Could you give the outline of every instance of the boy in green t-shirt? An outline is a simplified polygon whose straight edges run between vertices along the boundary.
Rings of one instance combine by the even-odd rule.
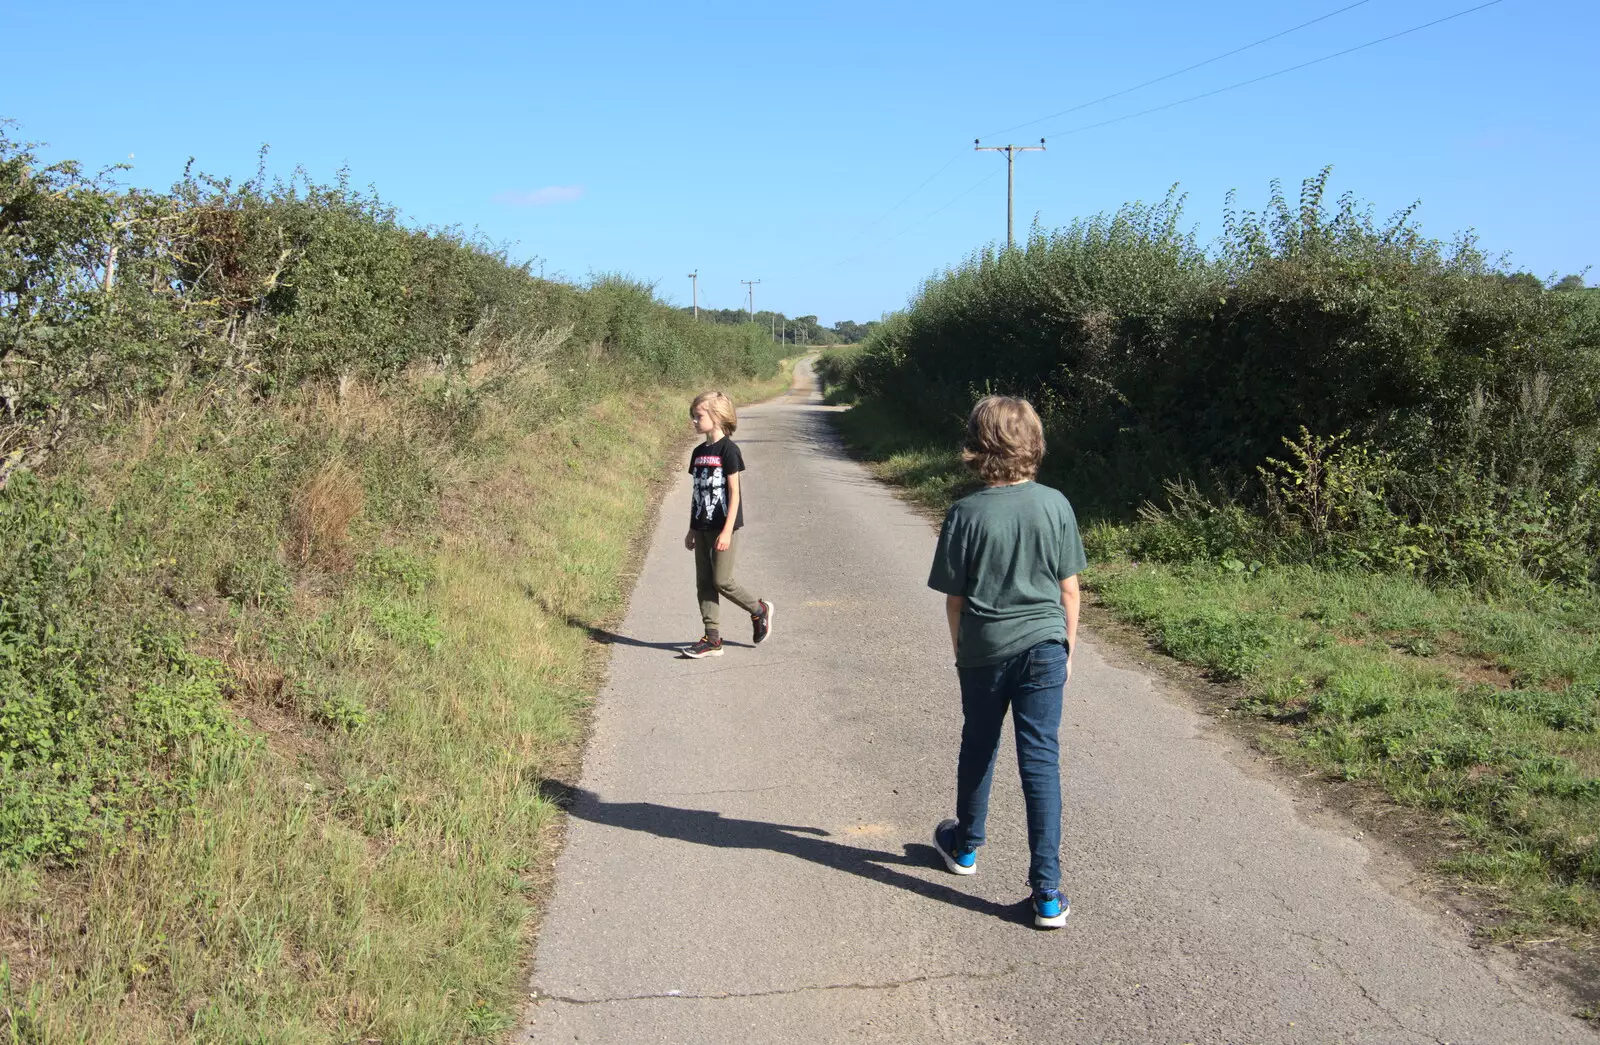
[[[958,762],[956,816],[936,826],[933,841],[950,871],[967,876],[976,872],[976,849],[982,845],[992,775],[1005,715],[1011,709],[1026,810],[1031,857],[1029,879],[1035,926],[1052,928],[1064,925],[1071,903],[1060,891],[1059,854],[1062,812],[1058,737],[1064,687],[1069,678],[1079,614],[1078,573],[1087,565],[1074,513],[1063,494],[1033,482],[1044,452],[1043,428],[1033,407],[1021,398],[990,396],[978,401],[970,414],[962,458],[987,485],[953,505],[944,520],[928,583],[946,595],[946,610],[961,689],[963,726]]]

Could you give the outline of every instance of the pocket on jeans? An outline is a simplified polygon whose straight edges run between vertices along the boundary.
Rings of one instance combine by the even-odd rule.
[[[1040,686],[1065,684],[1067,652],[1064,644],[1056,639],[1039,644],[1030,650],[1026,673],[1028,681],[1032,684]]]

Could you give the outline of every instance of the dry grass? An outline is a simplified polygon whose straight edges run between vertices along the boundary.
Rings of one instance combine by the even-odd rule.
[[[317,564],[337,572],[349,566],[350,526],[363,510],[365,496],[360,477],[342,461],[336,458],[325,463],[304,487],[296,492],[289,516],[290,533],[296,559],[302,565]]]

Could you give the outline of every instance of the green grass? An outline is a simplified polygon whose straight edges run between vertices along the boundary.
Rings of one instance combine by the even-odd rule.
[[[1407,577],[1224,561],[1180,565],[1134,560],[1126,551],[1134,531],[1124,525],[1088,524],[1084,532],[1092,563],[1083,582],[1102,608],[1143,630],[1165,652],[1228,685],[1230,713],[1261,724],[1260,740],[1289,762],[1340,780],[1361,782],[1415,813],[1445,855],[1436,868],[1498,908],[1487,931],[1512,937],[1554,933],[1592,944],[1600,929],[1600,600],[1589,594],[1538,592],[1493,599],[1462,590],[1432,587]],[[885,478],[902,486],[914,502],[937,511],[970,487],[949,438],[921,435],[879,404],[857,405],[838,419],[846,440]]]
[[[113,796],[128,814],[115,824],[85,823],[71,845],[0,868],[0,1042],[462,1042],[499,1040],[519,1015],[531,929],[550,879],[556,811],[537,791],[545,774],[572,764],[596,678],[597,650],[586,627],[617,613],[654,482],[687,439],[684,390],[570,382],[558,390],[532,373],[482,404],[466,435],[457,417],[440,424],[427,396],[359,387],[267,406],[225,430],[200,402],[174,400],[131,421],[68,478],[89,496],[45,518],[95,528],[122,549],[102,569],[82,582],[119,598],[98,621],[126,620],[131,606],[183,642],[163,687],[100,694],[108,735],[127,727],[129,707],[150,719],[139,739],[173,737],[160,760],[124,759],[117,771],[142,764],[153,788],[68,780],[86,797]],[[733,390],[746,397],[780,390],[788,374]],[[104,657],[107,680],[148,666]]]
[[[847,444],[869,461],[880,477],[900,487],[909,500],[925,509],[941,511],[954,501],[979,485],[965,469],[951,446],[959,437],[959,432],[944,438],[921,431],[890,407],[875,400],[858,404],[835,416],[836,423]]]

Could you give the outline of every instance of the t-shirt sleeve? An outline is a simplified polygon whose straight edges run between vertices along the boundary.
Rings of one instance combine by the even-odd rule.
[[[725,476],[744,471],[745,465],[740,448],[731,440],[727,440],[724,444],[722,452],[722,468]]]
[[[929,587],[948,595],[965,596],[967,592],[967,569],[965,543],[954,507],[947,514],[943,523],[927,583]]]
[[[1070,503],[1064,503],[1063,508],[1063,515],[1060,539],[1060,564],[1058,568],[1058,579],[1063,581],[1078,574],[1088,565],[1075,515]]]

